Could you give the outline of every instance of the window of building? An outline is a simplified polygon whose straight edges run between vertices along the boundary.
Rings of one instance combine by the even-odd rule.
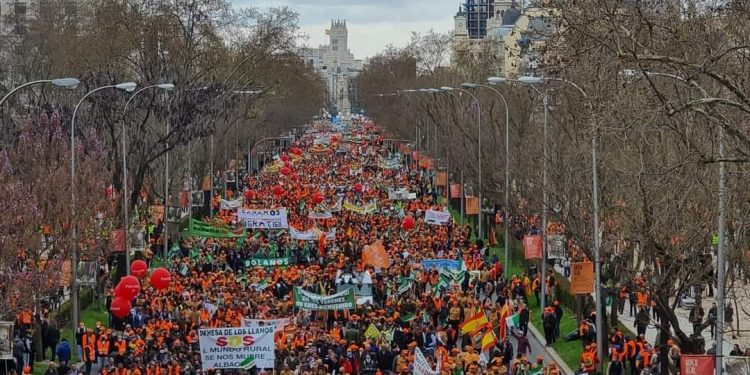
[[[332,39],[331,42],[332,45],[338,45],[338,39]]]
[[[338,51],[338,46],[336,45],[332,45],[331,48],[332,51]]]
[[[17,2],[15,3],[14,4],[14,11],[16,16],[25,16],[27,12],[26,2]]]

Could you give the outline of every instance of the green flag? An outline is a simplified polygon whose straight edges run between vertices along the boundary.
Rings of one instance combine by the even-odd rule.
[[[365,331],[364,335],[366,338],[373,339],[377,338],[380,334],[380,332],[373,323],[371,323],[366,331]]]

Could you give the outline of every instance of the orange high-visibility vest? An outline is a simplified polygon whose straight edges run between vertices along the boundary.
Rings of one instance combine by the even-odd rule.
[[[109,355],[109,345],[110,347],[109,341],[105,338],[103,338],[98,341],[97,345],[98,351],[98,355],[101,357],[105,357]]]

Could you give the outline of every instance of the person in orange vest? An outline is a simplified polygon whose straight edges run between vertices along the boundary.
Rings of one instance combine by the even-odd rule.
[[[99,368],[104,368],[109,357],[110,351],[110,346],[111,344],[109,338],[106,334],[102,334],[97,341],[96,346],[96,356],[97,354]]]
[[[580,357],[580,366],[581,370],[593,374],[596,370],[596,364],[595,355],[592,351],[591,345],[587,345],[584,350]]]

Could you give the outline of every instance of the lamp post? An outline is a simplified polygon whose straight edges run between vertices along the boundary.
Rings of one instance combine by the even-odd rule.
[[[469,89],[478,88],[486,88],[492,90],[503,102],[505,110],[505,146],[506,150],[505,165],[505,207],[504,234],[504,275],[507,279],[509,275],[509,209],[510,173],[510,165],[509,161],[510,155],[509,113],[507,101],[503,95],[498,90],[493,87],[485,85],[470,83],[464,83],[462,86]],[[480,167],[481,165],[481,156],[480,158]],[[481,194],[481,185],[480,187],[480,196]]]
[[[719,168],[719,203],[719,214],[717,226],[718,232],[717,259],[717,317],[715,325],[716,339],[715,362],[715,373],[719,374],[723,373],[723,368],[724,344],[723,340],[725,297],[725,271],[726,244],[725,239],[726,209],[725,162],[724,127],[718,126]],[[643,75],[647,76],[664,77],[678,81],[686,85],[697,89],[703,97],[702,100],[721,101],[725,101],[717,98],[710,98],[708,92],[696,82],[683,77],[667,73],[644,71],[640,71],[627,69],[622,72],[626,77],[633,78],[637,78]]]
[[[72,115],[70,132],[71,142],[71,235],[72,239],[71,266],[71,283],[72,331],[75,332],[78,324],[78,289],[77,281],[78,257],[77,230],[75,222],[76,217],[75,186],[75,123],[77,114],[80,107],[87,97],[95,93],[107,89],[116,89],[131,92],[138,86],[133,82],[127,82],[114,85],[108,85],[99,87],[90,91],[82,97],[75,107]]]
[[[597,149],[597,127],[593,117],[594,113],[593,103],[587,93],[578,85],[565,79],[559,78],[546,78],[531,76],[522,76],[517,79],[517,82],[530,85],[538,84],[550,81],[555,81],[565,83],[576,89],[585,98],[588,105],[591,117],[592,137],[591,141],[592,147],[591,155],[592,161],[592,173],[593,229],[594,247],[595,281],[596,323],[595,321],[596,329],[597,356],[600,360],[604,358],[604,342],[603,321],[601,279],[601,242],[598,213],[599,209],[598,192]]]
[[[539,97],[543,97],[544,111],[543,134],[543,172],[542,191],[543,195],[542,210],[542,255],[540,291],[540,304],[542,308],[546,306],[546,272],[547,250],[547,211],[548,207],[547,196],[547,161],[548,157],[547,144],[548,114],[548,89],[542,94],[540,90],[532,84],[525,84],[533,89],[537,93]],[[507,79],[503,77],[489,77],[486,81],[492,85],[501,84],[507,82],[518,82],[517,80]]]
[[[5,95],[0,100],[0,107],[11,95],[20,90],[26,87],[34,85],[43,84],[51,84],[54,86],[67,89],[75,89],[80,83],[79,79],[73,78],[58,78],[60,79],[43,80],[39,80],[26,83],[16,87],[12,89]]]
[[[455,88],[444,86],[440,88],[441,91],[450,92],[454,90],[467,93],[472,98],[474,103],[477,107],[478,144],[478,198],[479,202],[478,223],[478,238],[483,240],[482,223],[482,208],[483,204],[482,199],[482,150],[481,125],[481,106],[476,96],[469,91],[461,88]]]
[[[126,147],[126,133],[125,115],[130,104],[135,97],[142,92],[148,89],[156,88],[167,91],[171,91],[175,88],[173,84],[158,84],[144,87],[140,89],[130,96],[123,109],[121,116],[122,125],[121,132],[122,162],[123,173],[122,174],[123,208],[123,225],[125,236],[125,265],[126,275],[130,275],[129,231],[128,214],[127,164]]]

